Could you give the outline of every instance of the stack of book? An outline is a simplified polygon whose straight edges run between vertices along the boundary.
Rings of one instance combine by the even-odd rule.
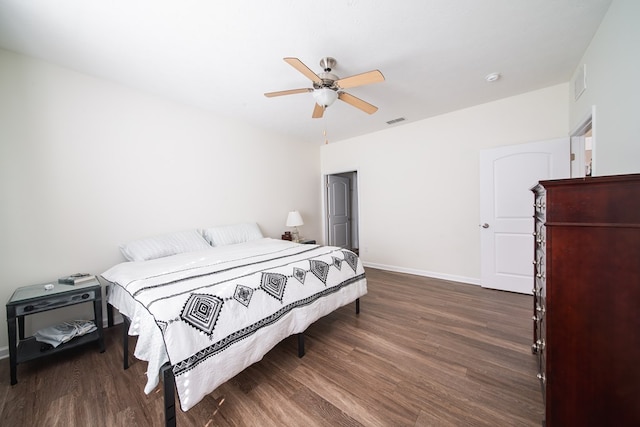
[[[87,273],[78,273],[65,277],[57,279],[60,284],[76,285],[96,280],[95,276]]]

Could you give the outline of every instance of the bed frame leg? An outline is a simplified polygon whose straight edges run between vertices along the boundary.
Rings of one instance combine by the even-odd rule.
[[[123,320],[123,364],[124,370],[127,370],[129,366],[128,349],[129,340],[128,339],[128,332],[131,322],[131,320],[126,316],[122,314]]]
[[[113,326],[114,326],[114,320],[113,307],[111,304],[107,303],[107,327],[109,328]]]
[[[161,371],[164,384],[164,404],[165,422],[165,426],[170,427],[175,427],[176,425],[175,391],[175,379],[173,374],[171,365],[167,363],[162,366]]]
[[[298,345],[298,357],[301,358],[305,355],[304,341],[304,337],[303,333],[299,333],[298,335],[297,333]]]
[[[356,309],[356,314],[359,314],[360,312],[360,300],[358,297],[355,301]]]

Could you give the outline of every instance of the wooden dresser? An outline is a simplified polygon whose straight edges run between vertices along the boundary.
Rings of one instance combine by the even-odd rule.
[[[640,174],[543,181],[532,189],[535,198],[534,321],[532,351],[538,355],[539,365],[538,377],[541,382],[547,427],[584,426],[640,426]]]

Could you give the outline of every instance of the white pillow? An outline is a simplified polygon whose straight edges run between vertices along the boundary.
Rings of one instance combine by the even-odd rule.
[[[201,230],[203,237],[213,246],[222,246],[246,242],[263,238],[261,231],[256,223],[243,223],[234,225],[220,226]]]
[[[129,261],[145,261],[181,253],[201,250],[212,248],[197,230],[191,230],[189,231],[177,232],[149,238],[137,240],[121,245],[120,249],[125,258]]]

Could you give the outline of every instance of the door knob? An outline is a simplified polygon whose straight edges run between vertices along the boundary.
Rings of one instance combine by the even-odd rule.
[[[487,223],[483,223],[481,226],[481,227],[487,229],[485,228],[489,228],[489,224]]]

